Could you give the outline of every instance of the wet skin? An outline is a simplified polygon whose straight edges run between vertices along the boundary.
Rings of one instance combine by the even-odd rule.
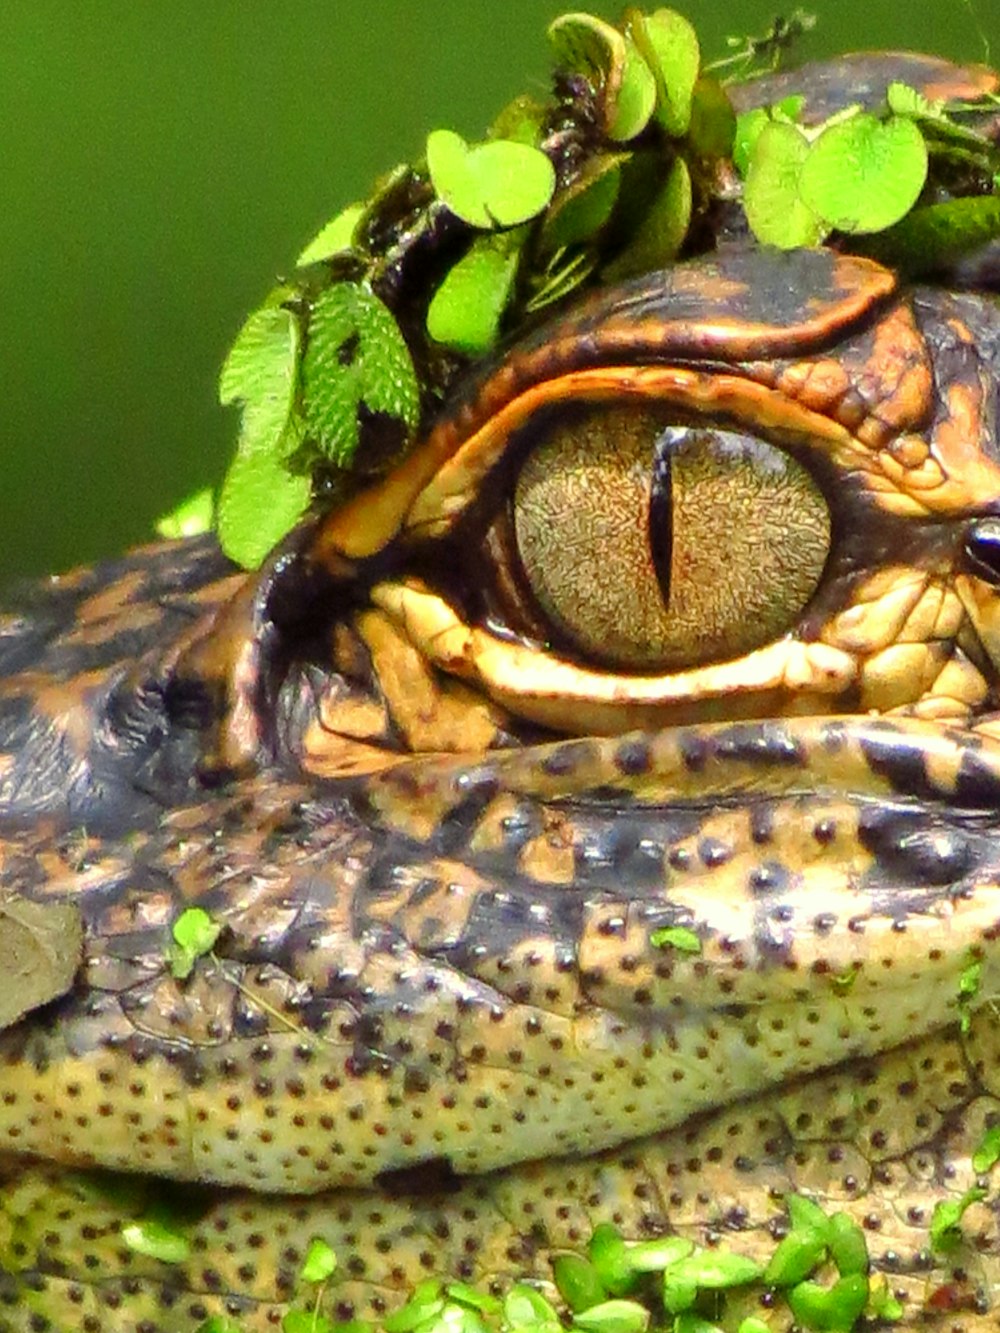
[[[513,1273],[548,1275],[551,1251],[581,1243],[601,1219],[636,1237],[671,1230],[759,1257],[771,1253],[783,1193],[800,1190],[856,1216],[904,1308],[904,1326],[994,1327],[999,1242],[996,1186],[964,1215],[960,1247],[944,1256],[929,1245],[932,1209],[976,1183],[970,1156],[1000,1112],[995,996],[1000,968],[998,872],[1000,585],[1000,310],[985,296],[901,287],[878,265],[821,251],[779,256],[738,249],[586,297],[466,382],[415,448],[392,472],[297,532],[256,576],[236,574],[206,540],[157,547],[25,591],[0,622],[0,874],[22,954],[47,920],[48,994],[10,991],[0,1044],[0,1140],[9,1156],[0,1202],[0,1328],[192,1329],[215,1312],[267,1329],[303,1290],[297,1275],[309,1236],[325,1235],[340,1258],[337,1317],[377,1317],[429,1271],[501,1283]],[[148,1201],[88,1173],[93,1167],[201,1183],[182,1193],[191,1257],[171,1266],[128,1250],[120,1226]],[[173,967],[171,927],[190,906],[204,907],[222,933],[185,979]],[[547,527],[594,511],[573,537],[572,576],[552,588]],[[710,645],[669,637],[683,597],[716,626]],[[611,587],[622,600],[623,647],[586,620]],[[538,509],[530,461],[544,449],[567,486]],[[677,925],[698,938],[693,953],[656,933]],[[615,541],[599,523],[620,502],[627,516]],[[551,443],[567,420],[588,454]],[[792,554],[823,547],[808,578]],[[779,626],[767,616],[787,579]]]

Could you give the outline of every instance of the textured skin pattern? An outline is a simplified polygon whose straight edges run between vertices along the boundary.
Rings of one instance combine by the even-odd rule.
[[[0,1140],[12,1163],[0,1202],[0,1327],[189,1330],[213,1312],[272,1328],[292,1297],[307,1236],[322,1232],[340,1256],[339,1315],[379,1313],[430,1269],[501,1282],[513,1272],[547,1273],[547,1255],[609,1217],[635,1236],[669,1229],[758,1254],[772,1244],[785,1190],[804,1190],[857,1214],[914,1327],[996,1327],[997,1192],[965,1216],[961,1249],[943,1258],[929,1247],[930,1213],[973,1182],[969,1156],[996,1115],[1000,764],[995,698],[1000,639],[994,574],[966,557],[969,534],[1000,502],[996,399],[1000,314],[987,300],[935,292],[899,292],[883,269],[831,255],[733,255],[655,275],[590,299],[483,372],[396,471],[300,534],[254,579],[232,576],[205,544],[166,547],[26,593],[1,626],[0,876],[8,893],[79,908],[85,938],[73,988],[0,1034]],[[783,639],[741,659],[662,677],[614,676],[536,637],[498,584],[497,511],[532,414],[586,395],[595,402],[631,393],[765,435],[807,459],[830,506],[834,544],[817,594]],[[113,1167],[255,1191],[193,1196],[193,1261],[170,1267],[135,1255],[121,1241],[122,1218],[144,1205],[64,1168]],[[171,925],[195,904],[224,929],[183,981],[171,971]],[[697,955],[654,942],[655,931],[678,924],[699,938]],[[978,990],[962,999],[962,975],[979,963]]]

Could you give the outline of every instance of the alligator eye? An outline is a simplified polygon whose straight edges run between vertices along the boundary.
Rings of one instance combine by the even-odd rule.
[[[555,629],[582,654],[613,667],[643,671],[674,671],[737,656],[769,642],[789,630],[819,583],[830,543],[830,513],[812,476],[790,455],[761,439],[712,426],[670,423],[647,409],[627,406],[592,410],[569,421],[564,417],[528,452],[514,487],[513,527],[521,565],[534,598]]]

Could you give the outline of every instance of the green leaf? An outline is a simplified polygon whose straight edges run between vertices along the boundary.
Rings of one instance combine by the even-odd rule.
[[[676,1235],[659,1239],[641,1242],[627,1243],[626,1251],[628,1263],[633,1272],[661,1272],[694,1252],[694,1242]]]
[[[315,1310],[309,1310],[298,1308],[294,1308],[287,1311],[282,1318],[281,1328],[283,1333],[333,1333],[334,1325],[327,1317]]]
[[[462,1305],[479,1312],[490,1315],[499,1314],[502,1309],[501,1300],[489,1293],[481,1291],[467,1283],[456,1281],[446,1283],[445,1292],[448,1297]]]
[[[571,1310],[576,1311],[585,1310],[602,1302],[606,1294],[593,1265],[580,1255],[572,1252],[556,1255],[552,1262],[553,1274],[557,1289]]]
[[[707,1320],[700,1315],[692,1311],[685,1311],[678,1315],[673,1324],[673,1333],[723,1333],[719,1326]]]
[[[1000,1122],[986,1129],[983,1136],[972,1158],[972,1165],[977,1174],[984,1174],[990,1171],[1000,1159]]]
[[[791,94],[773,104],[770,110],[773,119],[794,123],[798,122],[807,100],[803,94]]]
[[[795,1193],[791,1193],[785,1196],[784,1201],[789,1216],[792,1229],[800,1235],[808,1235],[826,1240],[829,1238],[830,1218],[819,1205],[805,1195]]]
[[[214,514],[214,500],[212,487],[204,487],[181,500],[178,505],[155,521],[155,531],[164,538],[173,539],[187,538],[202,534],[211,530]]]
[[[666,181],[624,248],[603,270],[605,281],[616,282],[631,276],[666,266],[676,258],[686,237],[691,218],[693,197],[690,173],[686,161],[681,157],[676,157],[671,164]]]
[[[656,118],[668,135],[679,138],[687,134],[691,119],[692,94],[699,74],[701,56],[697,33],[689,21],[680,14],[670,9],[660,9],[651,14],[631,11],[629,15],[629,32],[640,54],[653,73],[657,91]]]
[[[799,186],[802,201],[819,217],[838,230],[852,234],[881,231],[899,221],[914,206],[926,181],[928,161],[925,140],[911,119],[897,115],[884,122],[863,111],[829,127],[815,140],[801,167]]]
[[[581,70],[602,95],[605,133],[612,141],[625,142],[637,136],[650,121],[656,102],[656,82],[652,71],[631,39],[611,25],[584,12],[561,15],[549,27],[548,34],[556,53],[557,61],[566,68]]]
[[[853,1274],[867,1274],[869,1270],[869,1257],[865,1237],[861,1228],[849,1214],[838,1212],[829,1218],[828,1241],[830,1255],[841,1276],[847,1276]]]
[[[788,1304],[797,1322],[805,1328],[821,1333],[848,1333],[863,1311],[868,1299],[869,1282],[865,1276],[854,1274],[840,1279],[830,1287],[808,1281],[799,1284],[787,1293]]]
[[[873,238],[865,247],[865,252],[892,266],[902,268],[912,277],[930,275],[943,271],[966,255],[1000,237],[1000,197],[995,195],[959,198],[915,208],[895,226]]]
[[[636,1274],[630,1264],[626,1244],[615,1226],[609,1223],[601,1223],[595,1228],[588,1245],[588,1255],[604,1288],[614,1296],[627,1294],[636,1283]]]
[[[812,1273],[825,1258],[827,1249],[825,1240],[812,1234],[792,1231],[782,1238],[771,1257],[764,1274],[764,1281],[768,1286],[785,1287],[793,1286]]]
[[[587,1330],[591,1333],[645,1333],[650,1321],[650,1311],[637,1302],[620,1299],[612,1299],[575,1314],[573,1323],[575,1327]]]
[[[763,1320],[754,1316],[747,1316],[740,1323],[736,1333],[771,1333],[769,1325]]]
[[[331,1277],[336,1267],[336,1256],[330,1245],[322,1238],[314,1237],[310,1241],[299,1275],[302,1281],[313,1284],[325,1282]]]
[[[222,928],[221,924],[214,922],[207,912],[199,907],[185,909],[172,924],[171,971],[174,978],[183,979],[189,976],[196,959],[209,953],[215,945]]]
[[[299,343],[299,324],[294,314],[279,303],[292,293],[281,287],[272,293],[267,304],[250,315],[234,341],[220,373],[219,398],[223,405],[238,402],[243,403],[240,448],[273,451],[284,431],[294,404]]]
[[[364,212],[364,203],[355,203],[345,208],[326,224],[298,256],[297,266],[302,267],[327,259],[334,255],[351,249],[355,229]]]
[[[678,1315],[692,1308],[698,1298],[698,1287],[695,1282],[674,1277],[668,1269],[664,1274],[662,1296],[664,1307],[668,1314]]]
[[[932,1216],[930,1228],[930,1241],[932,1250],[941,1253],[946,1253],[955,1248],[961,1240],[960,1224],[965,1211],[973,1204],[979,1202],[987,1197],[987,1190],[977,1186],[969,1189],[957,1200],[940,1201],[936,1205]]]
[[[858,965],[853,965],[840,973],[831,975],[831,984],[835,992],[839,995],[845,995],[850,993],[854,986],[860,971]]]
[[[700,1289],[723,1290],[753,1282],[762,1275],[763,1270],[757,1262],[746,1256],[723,1250],[698,1250],[691,1255],[674,1263],[665,1275],[671,1282],[692,1283]]]
[[[539,249],[548,253],[590,240],[607,222],[617,201],[621,182],[621,163],[626,157],[620,154],[600,154],[587,162],[571,185],[557,194],[543,221],[538,241]]]
[[[691,150],[695,157],[707,159],[726,158],[732,155],[736,126],[736,116],[728,95],[719,81],[710,76],[703,76],[698,79],[693,92],[689,138]]]
[[[409,351],[393,315],[366,284],[341,282],[324,291],[313,306],[308,325],[308,341],[302,365],[305,425],[321,452],[339,468],[350,467],[361,442],[360,419],[362,412],[388,417],[400,433],[400,448],[408,439],[419,419],[420,402],[419,387]]]
[[[650,934],[650,944],[656,948],[671,948],[687,954],[700,954],[702,949],[702,941],[696,932],[686,927],[678,926],[659,928]]]
[[[507,104],[491,124],[488,133],[488,139],[508,140],[537,147],[543,139],[548,108],[542,101],[530,95],[520,95]]]
[[[436,1280],[419,1283],[408,1302],[381,1321],[385,1333],[410,1333],[426,1321],[436,1317],[444,1310],[445,1301],[441,1293],[441,1283]]]
[[[511,244],[507,233],[478,237],[463,258],[450,269],[431,301],[427,315],[427,329],[432,339],[468,356],[481,356],[496,342],[502,317],[511,295],[520,257],[520,244]]]
[[[474,227],[489,229],[518,225],[538,215],[547,207],[555,190],[555,171],[547,156],[536,147],[510,140],[494,140],[471,147],[459,135],[447,130],[436,130],[427,139],[427,162],[435,192],[451,211]]]
[[[292,445],[284,440],[301,442],[301,427],[294,418],[280,447],[273,453],[255,453],[238,449],[224,480],[218,505],[218,530],[221,547],[229,558],[246,568],[256,568],[275,545],[300,519],[311,499],[311,483],[308,475],[292,473],[282,460],[282,455],[292,452]]]
[[[524,1283],[517,1283],[511,1287],[503,1299],[503,1312],[506,1323],[515,1328],[535,1325],[560,1327],[558,1315],[551,1303],[538,1291]]]
[[[810,145],[802,131],[791,124],[773,121],[760,131],[753,145],[748,166],[743,201],[749,225],[758,241],[787,249],[817,244],[825,234],[821,219],[801,200],[799,193],[800,171],[810,151]]]
[[[880,1274],[874,1281],[870,1282],[869,1296],[866,1313],[874,1319],[889,1322],[897,1322],[903,1317],[904,1311],[902,1304],[898,1301],[892,1291],[884,1274]]]
[[[190,1258],[191,1244],[187,1238],[164,1222],[150,1218],[125,1224],[121,1229],[122,1240],[127,1247],[134,1252],[167,1264],[183,1264]]]
[[[771,118],[767,109],[758,107],[737,115],[733,147],[733,162],[741,177],[746,177],[757,140],[765,128],[772,123]]]
[[[942,114],[944,103],[939,101],[933,103],[915,88],[900,81],[891,81],[887,87],[886,99],[889,110],[896,115],[937,118]]]
[[[272,546],[289,529],[308,502],[310,490],[308,478],[295,479],[294,488],[299,500],[294,512],[286,494],[294,487],[282,463],[299,443],[294,411],[299,345],[299,321],[279,303],[289,295],[288,289],[280,288],[270,295],[268,303],[249,317],[234,344],[220,374],[219,390],[221,403],[242,402],[241,426],[236,455],[223,484],[217,515],[220,543],[228,556],[246,567],[255,567]]]
[[[966,1000],[970,1000],[978,994],[981,985],[982,969],[982,963],[978,961],[971,963],[962,970],[959,980],[959,995]]]

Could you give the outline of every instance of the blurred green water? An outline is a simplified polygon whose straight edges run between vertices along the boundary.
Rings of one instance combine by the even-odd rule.
[[[320,224],[394,161],[418,154],[427,129],[445,125],[475,137],[510,95],[545,85],[548,69],[544,25],[569,6],[554,0],[31,0],[7,0],[0,13],[0,577],[65,568],[149,538],[153,519],[195,487],[221,477],[236,422],[214,403],[216,370],[241,319]],[[982,60],[984,34],[1000,56],[1000,0],[813,0],[821,24],[800,48],[804,57],[863,47],[909,47]],[[678,4],[696,22],[708,53],[723,54],[726,33],[764,30],[781,0],[694,0]],[[595,2],[590,11],[614,19],[620,5]]]

